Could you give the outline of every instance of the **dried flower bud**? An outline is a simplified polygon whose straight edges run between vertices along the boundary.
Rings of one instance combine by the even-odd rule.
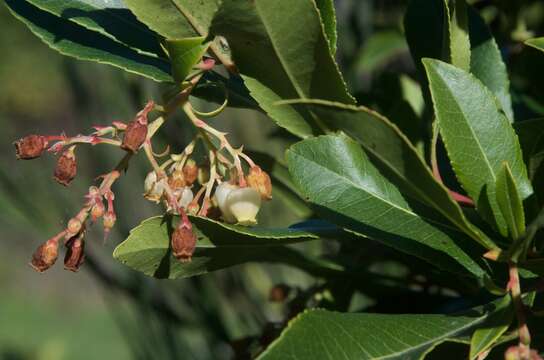
[[[271,180],[268,174],[264,171],[258,166],[253,166],[250,170],[247,176],[247,182],[249,186],[253,188],[259,192],[263,200],[272,200],[272,187]]]
[[[156,173],[153,171],[148,174],[144,182],[144,197],[149,200],[158,203],[162,197],[164,193],[166,180],[162,179],[159,181]]]
[[[237,186],[226,182],[223,182],[217,186],[215,192],[215,201],[217,205],[221,211],[222,216],[225,222],[231,223],[235,223],[236,219],[229,209],[226,205],[226,201],[228,196],[230,192],[238,188]]]
[[[270,289],[269,296],[269,301],[274,302],[284,302],[287,298],[289,295],[291,288],[288,286],[284,284],[279,284],[274,286]]]
[[[198,176],[199,172],[199,169],[196,163],[193,159],[188,159],[186,163],[183,168],[183,173],[185,180],[186,184],[189,186],[193,184],[196,180]]]
[[[56,261],[58,254],[58,247],[60,238],[64,236],[64,232],[63,232],[48,240],[38,247],[34,253],[30,264],[35,270],[39,272],[43,272],[53,266]]]
[[[14,147],[15,145],[17,159],[33,159],[41,156],[46,149],[48,142],[44,136],[34,135],[29,135],[14,142]]]
[[[177,170],[177,169],[172,172],[172,173],[168,179],[168,184],[172,190],[176,190],[184,188],[187,185],[185,179],[184,175],[182,170]]]
[[[192,230],[190,226],[187,225],[180,222],[180,224],[176,228],[173,233],[171,239],[172,252],[175,257],[182,262],[190,262],[196,246],[196,236]]]
[[[73,272],[77,272],[84,261],[85,256],[84,251],[84,233],[86,232],[81,232],[80,234],[70,239],[66,244],[67,249],[64,260],[64,268]]]
[[[261,196],[256,190],[250,187],[243,188],[239,188],[231,191],[228,195],[225,202],[225,207],[234,217],[238,224],[247,226],[257,224],[256,215],[258,214],[261,204]]]
[[[121,146],[122,149],[136,153],[146,139],[147,135],[147,123],[143,123],[138,119],[132,121],[127,125],[124,136]]]
[[[68,149],[62,153],[57,162],[56,167],[54,171],[54,179],[59,183],[67,187],[75,177],[77,173],[77,164],[75,154],[75,146],[73,146]]]

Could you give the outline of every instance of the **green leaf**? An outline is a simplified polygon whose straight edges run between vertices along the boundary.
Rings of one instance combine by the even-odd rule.
[[[225,90],[226,88],[228,99],[228,106],[231,107],[258,109],[258,105],[251,96],[242,79],[238,76],[232,74],[228,77],[223,76],[214,71],[206,71],[203,76],[191,93],[192,96],[198,97],[207,101],[213,102],[221,104],[225,101]]]
[[[470,351],[469,359],[476,359],[479,355],[493,346],[497,341],[507,330],[512,322],[514,313],[510,295],[506,295],[497,303],[497,310],[490,314],[486,320],[474,333],[471,338]]]
[[[373,72],[377,68],[383,65],[385,61],[389,59],[393,56],[407,50],[407,46],[406,41],[403,35],[395,31],[381,31],[369,36],[364,45],[356,56],[356,60],[354,62],[352,71],[359,76],[363,73],[368,72]]]
[[[325,120],[324,123],[333,130],[341,130],[361,144],[366,152],[370,155],[374,165],[378,167],[383,174],[391,174],[391,180],[400,187],[402,191],[436,210],[465,233],[488,249],[497,247],[484,233],[466,219],[458,203],[453,200],[444,186],[436,181],[430,170],[415,148],[403,134],[386,118],[376,112],[363,107],[358,107],[316,100],[305,100],[300,102],[310,107],[312,111]]]
[[[525,41],[525,44],[534,48],[541,51],[544,51],[544,37],[538,37],[540,38],[535,38]]]
[[[90,31],[70,21],[58,17],[40,9],[23,0],[6,0],[6,4],[15,17],[22,21],[32,32],[53,49],[65,55],[84,60],[88,60],[113,65],[126,71],[144,76],[157,81],[172,81],[170,74],[169,63],[163,59],[142,54],[94,31]]]
[[[293,179],[307,199],[317,206],[316,210],[322,214],[325,219],[361,236],[369,237],[404,252],[420,258],[442,269],[458,273],[470,273],[478,277],[483,275],[484,271],[462,248],[460,244],[466,245],[468,239],[462,233],[433,217],[433,210],[412,202],[407,198],[377,170],[358,144],[347,137],[342,136],[322,136],[306,140],[293,145],[287,152],[288,166]]]
[[[172,66],[172,75],[177,83],[182,83],[189,74],[195,65],[199,62],[206,51],[207,45],[204,41],[205,37],[194,37],[192,38],[176,39],[166,40],[166,45]]]
[[[307,310],[291,321],[286,329],[258,358],[259,360],[294,359],[328,360],[333,359],[397,359],[410,360],[421,359],[437,345],[449,339],[466,334],[500,309],[494,302],[483,308],[477,308],[464,314],[445,315],[439,314],[412,314],[402,315],[359,313],[340,313],[319,309]]]
[[[455,173],[460,183],[474,201],[479,212],[489,223],[496,226],[503,236],[507,233],[506,224],[496,200],[496,176],[505,160],[509,163],[521,198],[525,199],[533,192],[522,157],[518,139],[508,120],[498,107],[493,95],[482,83],[469,73],[441,61],[432,59],[424,59],[423,62],[426,69],[438,125]]]
[[[544,277],[544,258],[539,258],[541,259],[534,259],[523,261],[519,263],[518,262],[518,267],[521,269],[527,270],[540,277]]]
[[[471,63],[471,52],[469,36],[468,24],[467,5],[465,0],[450,0],[450,6],[446,0],[446,7],[448,10],[449,15],[450,53],[451,63],[456,66],[464,70],[469,71]]]
[[[330,50],[314,0],[274,0],[225,0],[214,18],[210,32],[214,35],[220,35],[226,38],[232,51],[233,58],[252,96],[277,124],[300,137],[307,137],[317,131],[319,121],[306,110],[292,106],[277,107],[273,104],[284,99],[307,98],[319,98],[353,104]],[[260,54],[257,61],[255,54]]]
[[[524,235],[525,229],[525,218],[523,205],[517,190],[516,184],[509,166],[507,162],[504,162],[502,168],[497,175],[496,187],[497,191],[497,202],[507,225],[510,235],[513,240],[517,240]]]
[[[251,261],[267,261],[280,262],[284,256],[282,245],[312,240],[319,237],[312,232],[320,229],[266,229],[255,227],[251,228],[226,224],[205,218],[191,217],[198,238],[196,250],[190,263],[181,263],[171,255],[169,232],[172,226],[162,217],[154,217],[144,221],[130,232],[129,237],[114,250],[113,256],[122,263],[149,276],[173,279],[194,276],[244,263]]]
[[[321,19],[324,27],[325,34],[329,43],[329,47],[332,55],[334,56],[336,54],[337,42],[337,30],[335,9],[333,0],[316,0],[316,5],[319,10]]]
[[[207,36],[209,27],[213,17],[218,8],[219,0],[123,0],[127,7],[135,14],[137,18],[159,34],[169,39],[177,39],[189,37]]]
[[[507,70],[502,58],[501,53],[489,29],[482,18],[476,10],[469,6],[468,12],[469,18],[469,27],[471,48],[470,67],[471,73],[493,92],[506,115],[508,119],[512,122],[514,118],[509,88],[510,88]]]
[[[138,21],[128,8],[119,0],[110,1],[106,0],[27,0],[28,2],[41,9],[64,19],[69,20],[90,30],[95,31],[140,52],[155,55],[163,53],[160,47],[156,34],[145,25]]]

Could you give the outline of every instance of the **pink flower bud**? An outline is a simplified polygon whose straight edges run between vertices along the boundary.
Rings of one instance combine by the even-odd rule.
[[[75,154],[75,147],[73,146],[68,149],[62,153],[57,162],[54,172],[54,179],[59,183],[67,187],[75,177],[77,173],[77,164]]]
[[[17,159],[23,159],[27,160],[36,158],[41,156],[46,149],[48,142],[44,136],[34,135],[29,135],[14,142],[14,147],[15,145]]]
[[[196,246],[196,236],[192,230],[191,226],[189,226],[181,222],[174,231],[171,238],[172,253],[179,261],[184,262],[190,262]]]

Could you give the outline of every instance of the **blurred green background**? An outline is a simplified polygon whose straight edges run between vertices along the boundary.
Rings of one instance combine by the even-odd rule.
[[[2,240],[0,255],[0,359],[212,359],[249,358],[252,340],[274,336],[285,315],[285,306],[268,301],[269,291],[274,284],[284,284],[304,290],[319,287],[322,281],[294,268],[279,265],[249,264],[196,278],[174,281],[150,279],[120,265],[111,258],[112,249],[143,219],[161,213],[161,209],[141,197],[143,179],[149,168],[138,158],[115,187],[118,222],[108,242],[103,245],[101,229],[94,227],[89,233],[88,260],[77,275],[56,266],[44,274],[36,274],[27,264],[33,251],[40,243],[56,233],[77,210],[92,179],[110,170],[121,157],[121,152],[98,147],[78,149],[79,176],[67,190],[51,181],[54,159],[50,156],[29,162],[15,160],[12,141],[29,133],[58,134],[64,131],[68,134],[88,133],[92,125],[107,124],[115,120],[128,121],[147,99],[160,100],[162,89],[155,84],[108,66],[78,61],[64,57],[51,50],[0,5],[0,46],[2,53],[0,65],[0,221]],[[402,31],[402,17],[407,1],[336,0],[339,37],[338,60],[351,90],[361,103],[381,111],[409,133],[424,117],[421,91]],[[522,47],[519,41],[542,32],[544,5],[538,1],[472,1],[491,25],[510,69],[516,117],[525,118],[544,114],[542,83],[531,82],[531,75],[542,63],[542,55]],[[246,149],[281,158],[287,144],[293,141],[262,114],[246,110],[228,110],[213,121],[214,125],[229,132],[235,144],[245,144]],[[303,219],[309,213],[287,201],[279,189],[275,199],[264,207],[260,220],[263,226],[287,225]],[[169,143],[178,152],[192,136],[192,131],[182,117],[171,120],[162,132],[157,150]],[[334,244],[312,243],[299,249],[307,254],[335,253],[338,247]],[[381,302],[362,292],[346,306],[353,309],[361,309]],[[214,106],[195,101],[203,110]],[[415,134],[410,138],[416,143],[421,139]],[[406,102],[413,112],[406,115]]]

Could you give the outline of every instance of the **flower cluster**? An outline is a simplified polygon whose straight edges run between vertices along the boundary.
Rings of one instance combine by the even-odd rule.
[[[32,258],[31,265],[35,270],[42,272],[53,266],[57,259],[61,240],[66,248],[64,266],[67,270],[78,271],[84,260],[85,236],[88,226],[101,220],[106,238],[116,221],[117,217],[114,206],[115,195],[111,187],[127,168],[129,161],[142,149],[152,169],[144,180],[144,198],[164,206],[167,213],[178,215],[180,220],[172,232],[171,241],[172,253],[181,263],[190,261],[194,252],[197,239],[189,215],[216,218],[220,218],[225,222],[243,225],[254,225],[262,202],[271,199],[272,188],[270,177],[244,153],[242,148],[234,148],[228,141],[225,133],[217,130],[198,117],[214,115],[223,109],[209,114],[200,113],[193,109],[189,101],[189,94],[201,77],[201,73],[191,78],[178,94],[165,107],[159,106],[150,100],[129,123],[115,122],[107,126],[95,126],[92,134],[69,137],[64,134],[57,136],[28,135],[14,143],[17,159],[36,159],[46,152],[59,155],[52,177],[60,184],[68,186],[77,175],[77,164],[76,151],[79,146],[105,144],[124,150],[125,155],[113,170],[99,177],[99,183],[90,187],[82,207],[67,223],[64,229],[38,247]],[[155,154],[152,147],[152,138],[168,117],[176,108],[181,108],[199,132],[180,154]],[[200,141],[207,149],[206,161],[198,163],[192,152]],[[152,112],[161,114],[152,121],[148,121]],[[157,159],[167,156],[167,160],[160,164]],[[208,58],[203,63],[210,63]]]

